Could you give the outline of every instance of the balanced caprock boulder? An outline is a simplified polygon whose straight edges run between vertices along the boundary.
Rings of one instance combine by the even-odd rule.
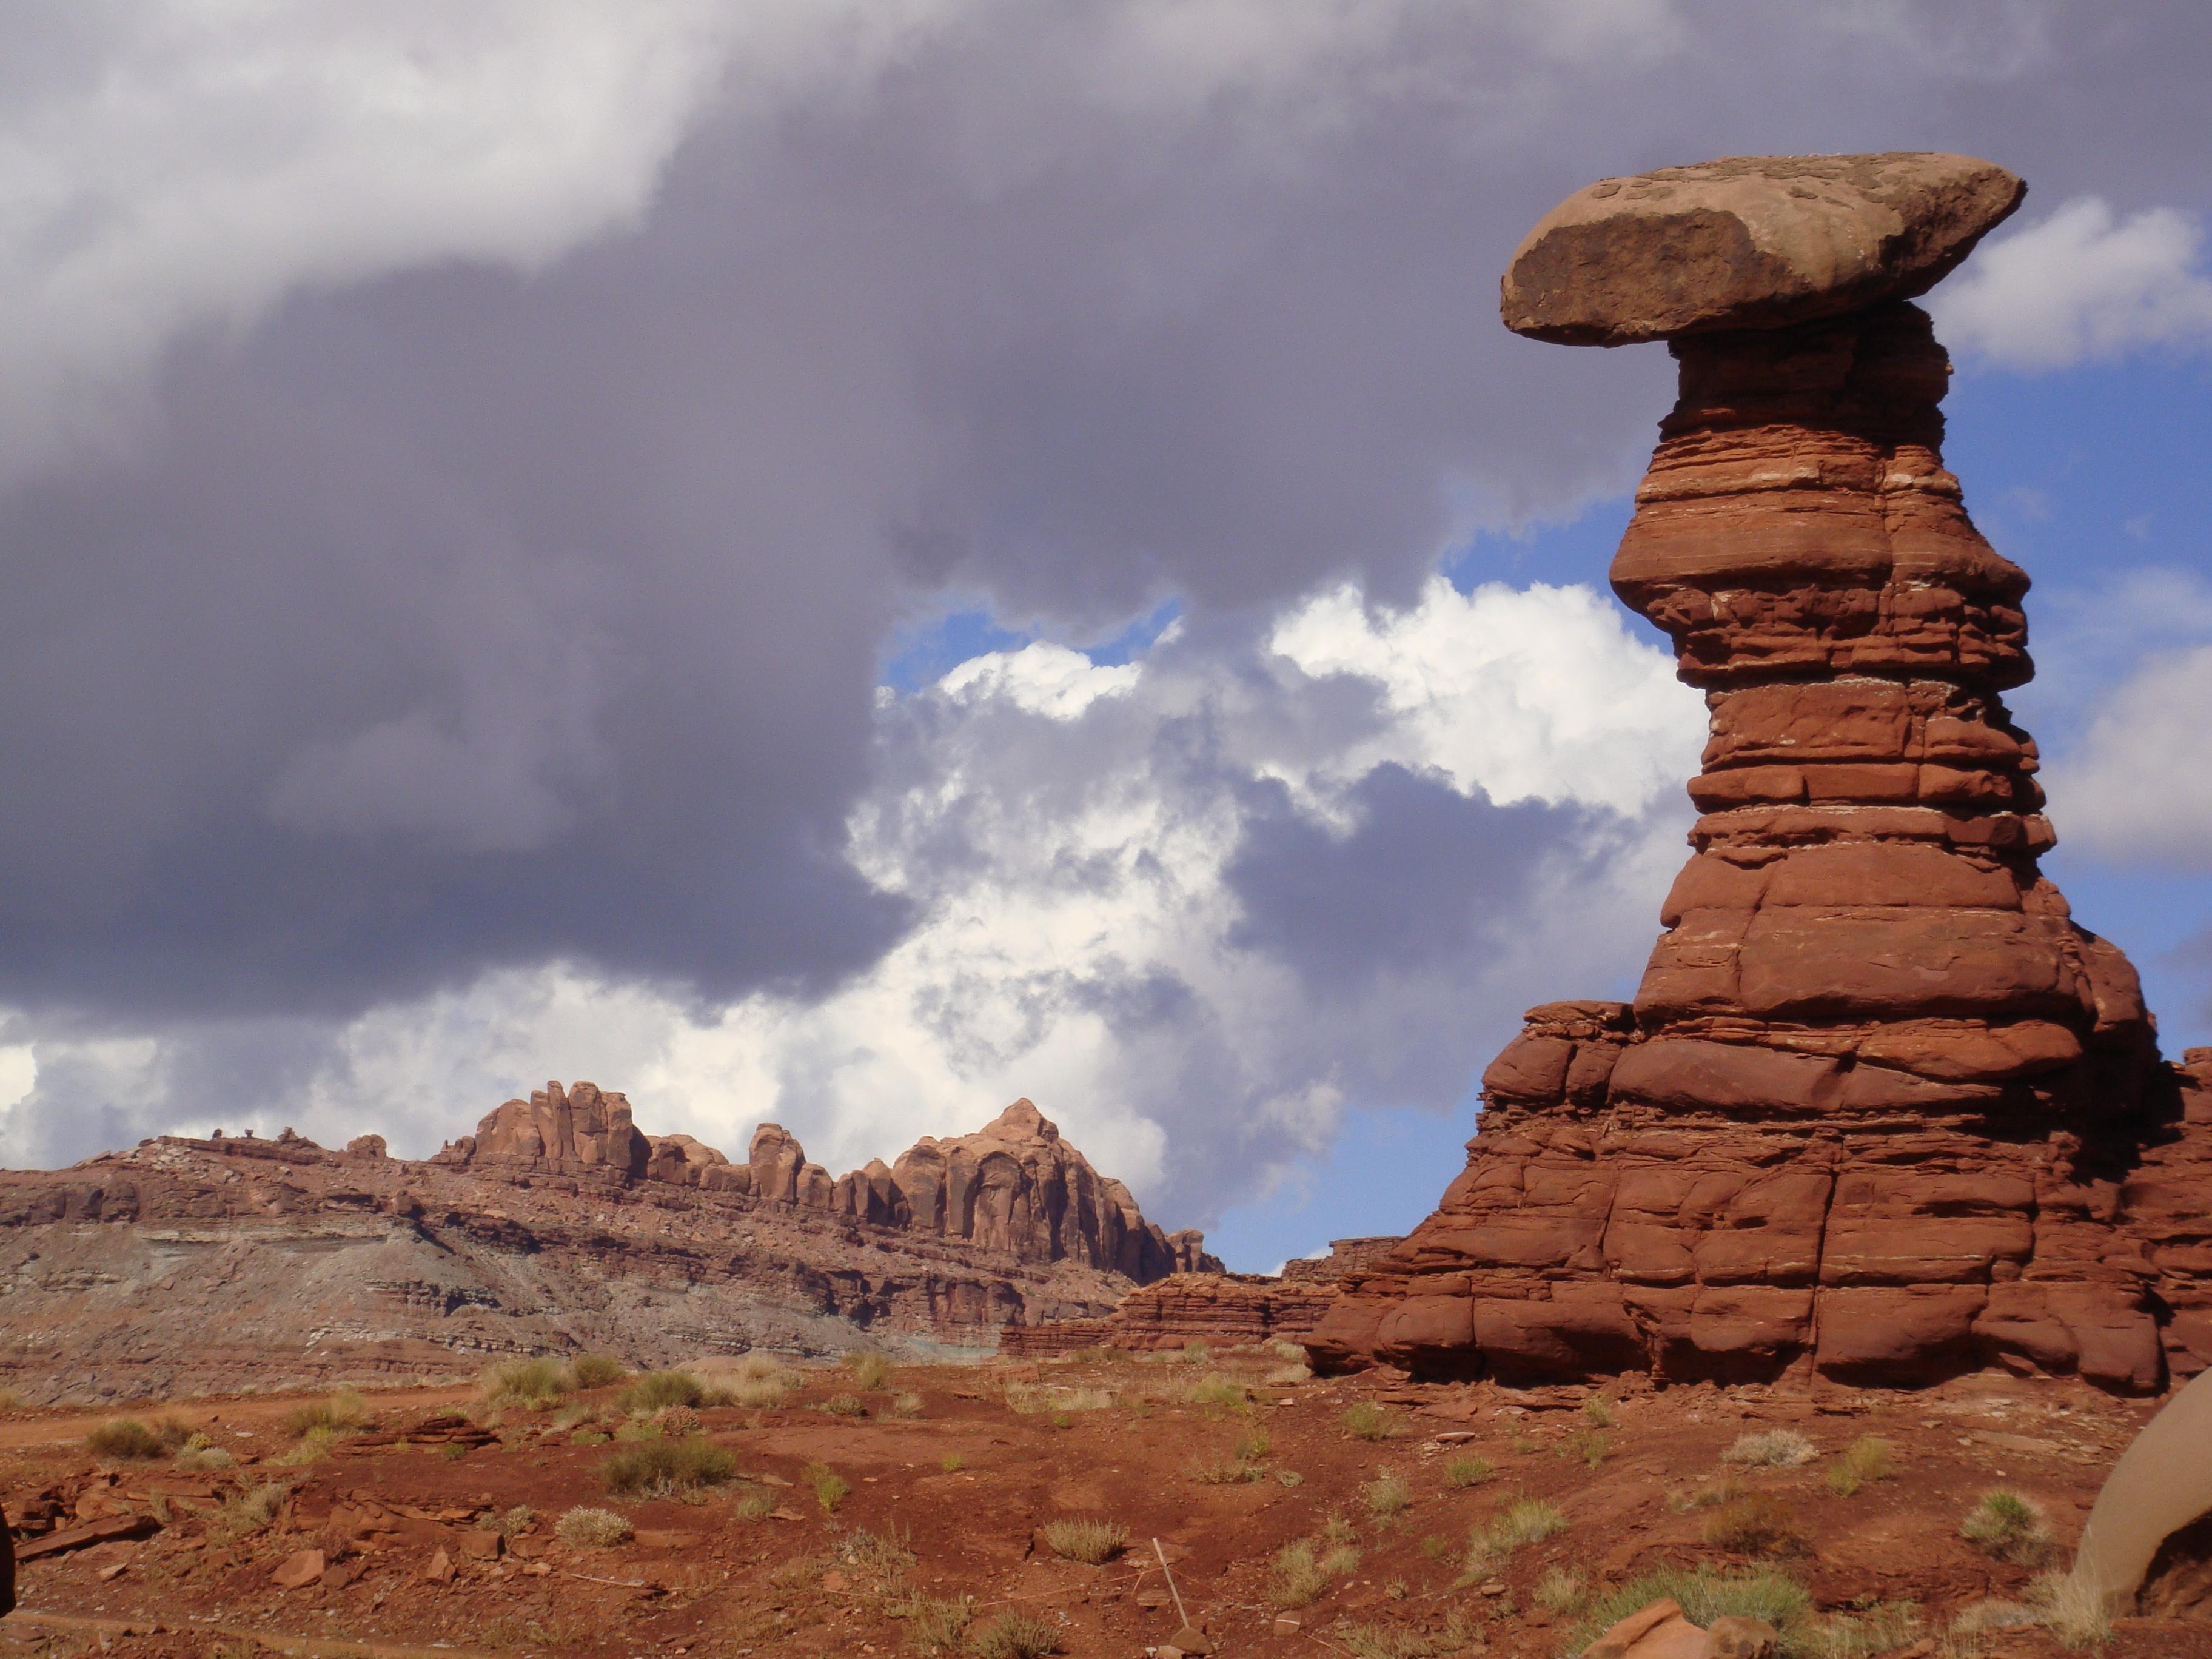
[[[2163,1064],[2134,969],[2117,946],[2079,925],[2037,860],[2051,845],[2033,738],[2011,719],[2002,693],[2028,680],[2024,574],[1978,534],[1940,453],[1948,362],[1915,296],[1957,264],[2023,195],[2016,177],[1971,157],[1887,155],[1729,160],[1599,183],[1568,199],[1524,241],[1503,285],[1509,327],[1571,344],[1668,340],[1681,383],[1610,574],[1616,594],[1671,638],[1680,678],[1705,694],[1711,734],[1690,793],[1700,815],[1634,1003],[1547,1003],[1486,1073],[1480,1127],[1439,1207],[1391,1256],[1348,1280],[1310,1346],[1324,1368],[1392,1363],[1425,1375],[1572,1377],[1637,1369],[1674,1378],[1760,1379],[1808,1373],[1854,1383],[1914,1383],[1986,1365],[2077,1374],[2120,1390],[2153,1391],[2212,1362],[2212,1228],[2201,1182],[2212,1173],[2212,1054]]]

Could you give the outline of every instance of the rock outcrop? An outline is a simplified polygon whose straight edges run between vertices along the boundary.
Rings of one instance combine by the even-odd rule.
[[[2202,1066],[2162,1065],[2133,969],[2116,945],[2078,925],[2037,860],[2055,840],[2035,779],[2037,750],[2002,699],[2032,674],[2021,603],[2029,580],[1976,532],[1940,455],[1948,362],[1923,313],[1898,296],[1923,290],[2020,200],[2016,179],[1961,157],[1738,160],[1596,185],[1562,207],[1524,246],[1504,286],[1508,323],[1545,337],[1596,343],[1669,337],[1681,384],[1611,573],[1616,593],[1671,637],[1682,679],[1705,693],[1711,735],[1690,793],[1700,814],[1635,1001],[1545,1004],[1486,1073],[1480,1127],[1438,1210],[1382,1263],[1355,1274],[1310,1345],[1323,1367],[1392,1362],[1422,1374],[1559,1378],[1642,1368],[1670,1378],[1761,1379],[1805,1370],[1848,1383],[1916,1383],[1984,1364],[2076,1373],[2118,1390],[2151,1391],[2212,1361],[2204,1321],[2212,1228],[2184,1195],[2211,1153]]]
[[[258,1386],[465,1376],[492,1357],[611,1350],[646,1366],[756,1348],[826,1355],[866,1345],[917,1358],[989,1352],[1003,1327],[1107,1316],[1143,1280],[1218,1264],[1195,1233],[1164,1234],[1024,1101],[975,1134],[922,1143],[898,1160],[832,1182],[781,1127],[763,1126],[742,1165],[686,1136],[641,1136],[623,1097],[581,1083],[507,1103],[429,1161],[392,1160],[375,1135],[332,1152],[300,1137],[163,1137],[56,1172],[0,1172],[0,1380],[29,1399],[111,1398]]]
[[[1145,1218],[1126,1185],[1099,1174],[1030,1100],[1018,1099],[975,1134],[941,1139],[926,1135],[887,1166],[879,1159],[838,1178],[807,1158],[799,1141],[777,1123],[759,1124],[741,1165],[688,1135],[647,1137],[635,1130],[626,1098],[582,1081],[566,1091],[556,1080],[526,1100],[509,1100],[482,1121],[475,1135],[448,1145],[432,1161],[450,1166],[490,1169],[513,1176],[552,1175],[687,1186],[879,1227],[962,1242],[1031,1261],[1071,1261],[1145,1283],[1178,1272],[1219,1271],[1196,1231],[1169,1235]]]

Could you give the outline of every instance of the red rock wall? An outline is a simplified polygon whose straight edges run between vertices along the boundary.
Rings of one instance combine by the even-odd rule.
[[[1425,1374],[1564,1377],[1644,1368],[1669,1377],[1769,1377],[1808,1369],[1844,1382],[1913,1383],[1988,1364],[2073,1372],[2119,1390],[2148,1391],[2207,1364],[2205,1225],[2203,1076],[2162,1066],[2133,969],[2115,945],[2079,927],[2036,860],[2051,844],[2033,739],[2013,721],[2001,694],[2031,676],[2021,602],[2028,580],[1974,530],[1939,453],[1948,362],[1917,308],[1898,303],[1822,324],[1676,341],[1682,384],[1612,572],[1615,592],[1674,640],[1681,678],[1706,693],[1711,735],[1690,793],[1701,811],[1634,1004],[1547,1004],[1487,1071],[1480,1130],[1437,1211],[1382,1263],[1357,1273],[1310,1346],[1324,1367],[1392,1362]]]
[[[1335,1285],[1216,1271],[1178,1273],[1128,1292],[1109,1318],[1008,1326],[1000,1334],[1000,1355],[1030,1359],[1101,1346],[1141,1352],[1180,1348],[1194,1341],[1222,1347],[1302,1338],[1313,1331],[1335,1299]]]

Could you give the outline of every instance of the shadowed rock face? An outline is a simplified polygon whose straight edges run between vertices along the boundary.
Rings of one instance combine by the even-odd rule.
[[[1537,225],[1516,252],[1503,283],[1501,309],[1507,327],[1534,337],[1571,344],[1620,345],[1705,331],[1784,326],[1922,295],[1966,258],[1979,238],[2017,208],[2026,187],[2014,173],[1975,158],[1925,152],[1865,155],[1732,158],[1598,182],[1569,198]]]
[[[1437,1213],[1341,1298],[1313,1339],[1316,1362],[1342,1367],[1387,1360],[1426,1372],[1565,1376],[1644,1367],[1673,1377],[1761,1378],[1806,1369],[1850,1383],[1913,1383],[1986,1364],[2075,1372],[2117,1389],[2148,1391],[2212,1362],[2210,1224],[2181,1194],[2212,1166],[2212,1073],[2160,1064],[2133,968],[2115,945],[2079,927],[2036,860],[2051,846],[2032,738],[2010,719],[2002,693],[2028,678],[2023,574],[1978,534],[1940,455],[1948,362],[1922,312],[1893,298],[1829,317],[1818,308],[1887,289],[1843,260],[1822,276],[1808,252],[1761,289],[1732,264],[1684,286],[1668,324],[1682,381],[1611,574],[1616,593],[1672,638],[1681,678],[1705,691],[1712,732],[1690,793],[1701,811],[1634,1004],[1546,1004],[1486,1074],[1481,1129]],[[1901,283],[1951,262],[2015,199],[1953,157],[1839,159],[1838,177],[1905,179],[1886,204],[1906,225],[1937,225],[1887,264]],[[1526,248],[1515,267],[1527,313],[1656,327],[1626,298],[1608,313],[1607,272],[1571,267],[1552,290]],[[1802,198],[1790,233],[1804,248],[1851,242],[1866,208]],[[1623,214],[1606,224],[1627,264],[1621,295],[1662,261],[1662,221]],[[1771,183],[1773,162],[1678,170],[1709,183]],[[1704,318],[1767,322],[1785,300],[1818,319],[1703,333]]]
[[[925,1136],[888,1167],[880,1159],[835,1179],[779,1124],[758,1125],[743,1164],[687,1135],[647,1137],[635,1131],[625,1097],[580,1081],[567,1091],[555,1081],[526,1100],[509,1100],[482,1121],[476,1135],[452,1144],[433,1161],[520,1171],[662,1182],[744,1195],[766,1203],[949,1239],[1036,1261],[1071,1261],[1146,1282],[1178,1272],[1220,1271],[1195,1231],[1169,1235],[1145,1218],[1126,1185],[1097,1173],[1028,1099],[1018,1100],[975,1134],[942,1139]]]

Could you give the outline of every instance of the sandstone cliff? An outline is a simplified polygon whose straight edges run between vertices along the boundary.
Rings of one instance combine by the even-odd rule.
[[[2212,1053],[2163,1064],[2132,967],[2115,945],[2080,926],[2037,860],[2055,840],[2035,779],[2038,751],[2002,695],[2028,678],[2023,574],[1980,537],[1939,453],[1948,363],[1924,313],[1908,303],[2020,200],[2019,180],[1966,157],[1891,156],[1740,159],[1592,185],[1532,232],[1504,285],[1508,323],[1547,339],[1607,343],[1668,338],[1681,382],[1611,574],[1616,592],[1672,639],[1681,678],[1705,692],[1712,732],[1690,795],[1701,813],[1634,1002],[1544,1005],[1486,1074],[1480,1128],[1437,1211],[1389,1258],[1353,1276],[1310,1345],[1322,1366],[1392,1362],[1426,1374],[1567,1378],[1634,1368],[1674,1377],[1767,1378],[1797,1370],[1854,1383],[1917,1383],[1984,1364],[2073,1373],[2122,1391],[2154,1390],[2212,1362],[2212,1231],[2199,1184],[2212,1166]]]
[[[623,1097],[580,1084],[504,1105],[468,1137],[425,1162],[392,1160],[374,1135],[334,1152],[298,1138],[161,1138],[57,1172],[0,1172],[0,1384],[40,1401],[470,1373],[491,1357],[611,1350],[641,1365],[757,1347],[823,1355],[866,1345],[918,1357],[991,1349],[1002,1326],[1106,1315],[1140,1281],[1212,1261],[1194,1235],[1164,1236],[1024,1101],[976,1135],[922,1144],[915,1167],[946,1171],[937,1207],[891,1205],[872,1216],[836,1202],[842,1182],[806,1180],[805,1155],[782,1130],[764,1129],[746,1166],[681,1137],[641,1136]],[[770,1173],[763,1194],[714,1172]]]

